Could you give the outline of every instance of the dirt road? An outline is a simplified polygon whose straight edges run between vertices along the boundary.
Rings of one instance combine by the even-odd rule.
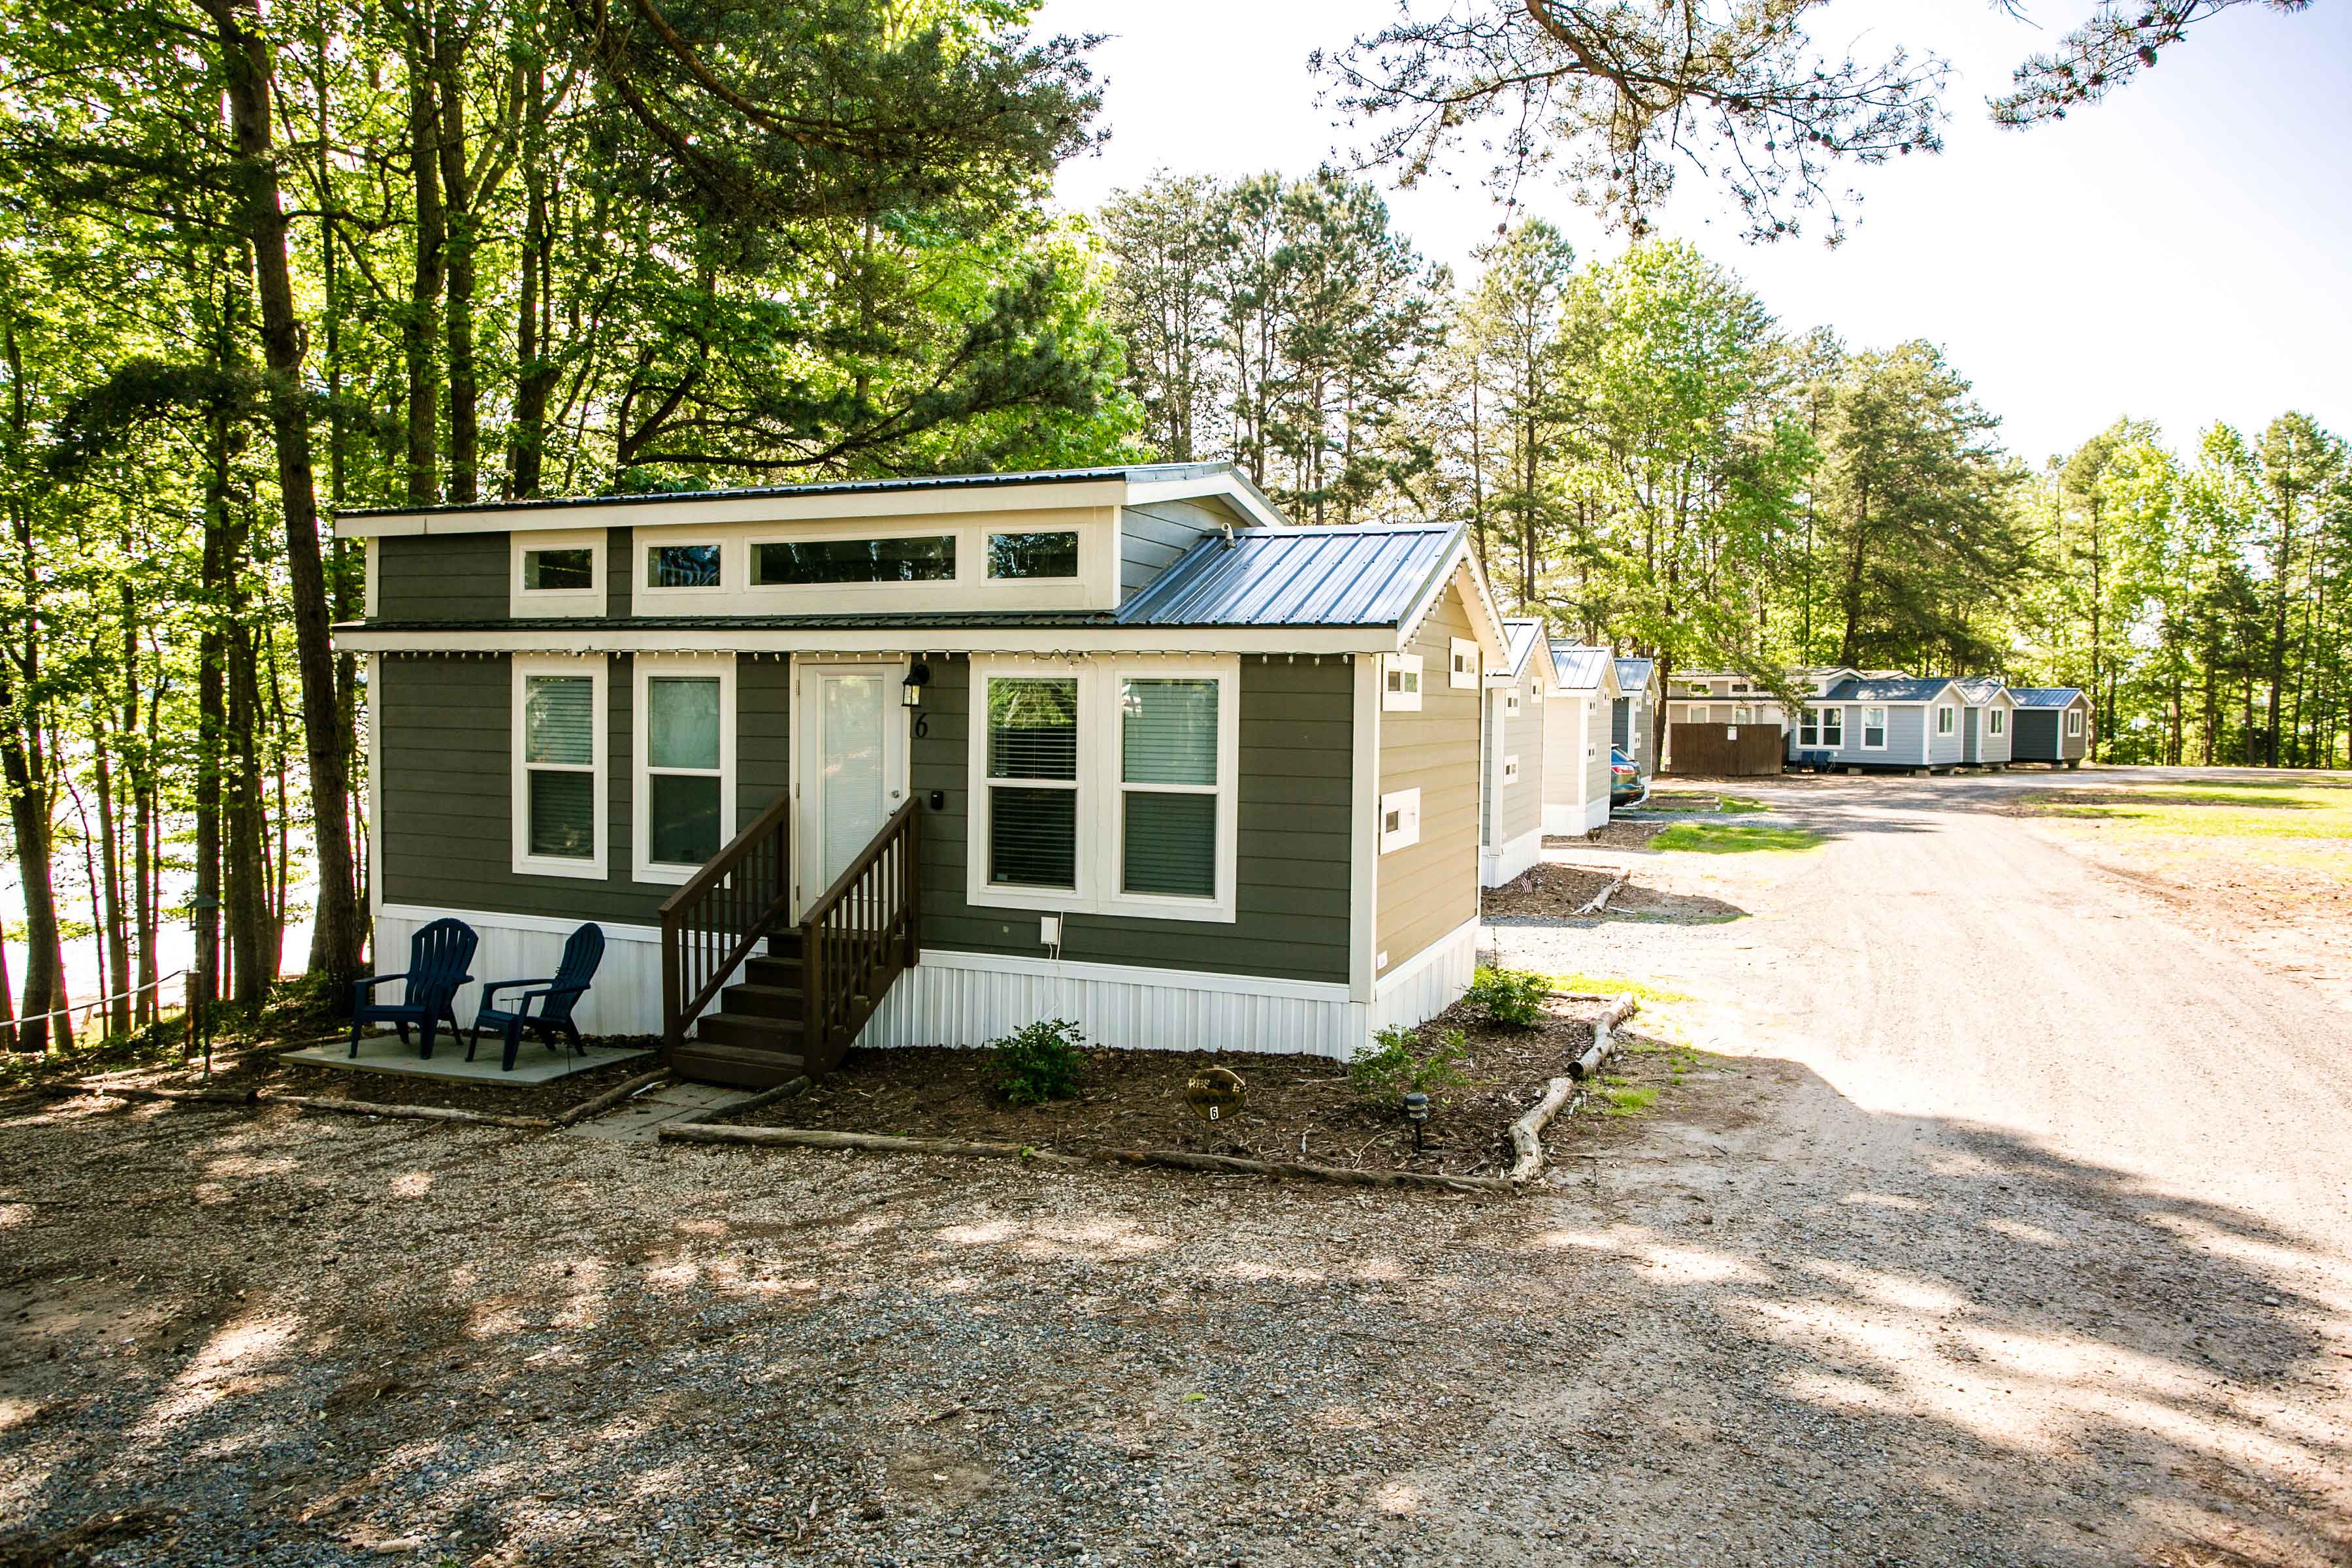
[[[0,1563],[964,1563],[2317,1564],[2352,1560],[2352,1015],[2188,930],[2177,910],[2084,864],[2000,806],[2007,780],[1777,784],[1759,791],[1831,837],[1811,854],[1676,864],[1744,919],[1505,928],[1507,954],[1705,996],[1660,1015],[1725,1055],[1644,1119],[1601,1121],[1559,1185],[1517,1202],[857,1156],[749,1154],[247,1112],[62,1104],[0,1110]]]

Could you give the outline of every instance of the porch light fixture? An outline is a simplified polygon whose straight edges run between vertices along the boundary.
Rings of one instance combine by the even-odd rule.
[[[907,671],[902,687],[902,706],[909,710],[920,708],[922,689],[929,683],[930,672],[928,663],[915,662]]]

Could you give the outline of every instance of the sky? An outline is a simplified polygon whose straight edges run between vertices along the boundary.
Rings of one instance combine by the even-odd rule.
[[[2020,61],[2089,14],[2092,0],[2031,0],[2029,26],[1980,0],[1840,0],[1813,16],[1816,39],[1871,58],[1897,44],[1951,62],[1944,154],[1848,173],[1864,200],[1849,211],[1849,239],[1832,251],[1816,237],[1752,247],[1726,207],[1687,178],[1661,225],[1741,275],[1791,332],[1826,324],[1854,350],[1927,338],[1972,380],[2011,450],[2037,464],[2125,416],[2158,420],[2168,439],[2185,449],[2217,419],[2256,430],[2290,407],[2352,435],[2352,5],[2282,16],[2252,5],[2208,22],[2127,88],[2062,123],[2018,132],[1992,126],[1982,105]],[[1268,170],[1297,174],[1350,149],[1349,133],[1318,102],[1307,55],[1379,25],[1391,13],[1386,0],[1045,0],[1036,25],[1044,32],[1108,35],[1089,58],[1107,82],[1104,151],[1064,166],[1056,197],[1079,212],[1162,171],[1229,176]],[[1474,144],[1421,189],[1388,192],[1397,224],[1428,255],[1466,275],[1504,215],[1479,183],[1488,161]],[[1560,226],[1589,261],[1623,247],[1555,183],[1520,193],[1524,205]]]

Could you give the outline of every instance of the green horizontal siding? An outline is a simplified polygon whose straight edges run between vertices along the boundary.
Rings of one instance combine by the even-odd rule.
[[[381,882],[386,902],[653,926],[674,885],[636,883],[632,874],[632,660],[614,655],[607,668],[608,828],[606,877],[603,880],[517,874],[512,870],[511,667],[507,658],[385,658],[373,700],[380,737]],[[745,658],[737,664],[737,821],[748,822],[785,787],[788,744],[789,666],[785,660]]]
[[[1061,957],[1073,961],[1343,983],[1349,978],[1350,779],[1352,765],[1352,670],[1341,660],[1258,663],[1245,658],[1241,665],[1236,921],[1230,924],[1078,914],[1066,918]],[[924,707],[927,733],[912,741],[912,784],[919,797],[941,791],[945,809],[929,812],[924,824],[924,940],[926,947],[1042,957],[1037,913],[976,907],[967,901],[970,665],[963,658],[935,658]]]
[[[407,621],[505,619],[510,609],[509,536],[503,532],[381,538],[376,544],[376,617],[386,620]]]

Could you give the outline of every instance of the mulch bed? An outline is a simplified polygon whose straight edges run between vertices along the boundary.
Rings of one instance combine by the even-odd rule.
[[[1580,913],[1614,878],[1612,873],[1545,861],[1501,887],[1488,889],[1483,898],[1483,911],[1489,917],[1564,919]],[[1623,888],[1612,900],[1623,894]]]
[[[195,1068],[161,1072],[131,1080],[145,1087],[181,1089],[205,1087],[239,1092],[257,1089],[389,1105],[419,1106],[524,1117],[551,1117],[661,1065],[658,1058],[638,1058],[541,1084],[456,1082],[390,1073],[334,1068],[283,1062],[275,1053],[299,1044],[290,1040],[269,1048],[250,1050],[206,1080]],[[596,1046],[630,1046],[653,1043],[617,1039],[590,1041]],[[487,1037],[482,1047],[485,1053],[501,1048]],[[445,1042],[436,1042],[436,1058],[450,1049]],[[452,1054],[462,1059],[462,1041]],[[526,1051],[539,1049],[535,1043],[526,1043]]]
[[[1507,1128],[1590,1044],[1601,1001],[1556,996],[1548,1021],[1528,1032],[1498,1029],[1468,1003],[1460,1003],[1417,1030],[1425,1049],[1451,1028],[1465,1032],[1466,1085],[1435,1091],[1421,1153],[1397,1104],[1366,1104],[1339,1062],[1301,1055],[1102,1050],[1089,1052],[1086,1085],[1074,1100],[1031,1107],[1009,1106],[997,1095],[985,1050],[928,1048],[853,1051],[835,1071],[803,1094],[732,1119],[737,1124],[1019,1144],[1044,1150],[1134,1149],[1174,1150],[1361,1170],[1408,1170],[1455,1175],[1496,1175],[1508,1168]],[[1248,1089],[1244,1109],[1213,1124],[1199,1121],[1182,1097],[1191,1074],[1209,1065],[1237,1072]]]

